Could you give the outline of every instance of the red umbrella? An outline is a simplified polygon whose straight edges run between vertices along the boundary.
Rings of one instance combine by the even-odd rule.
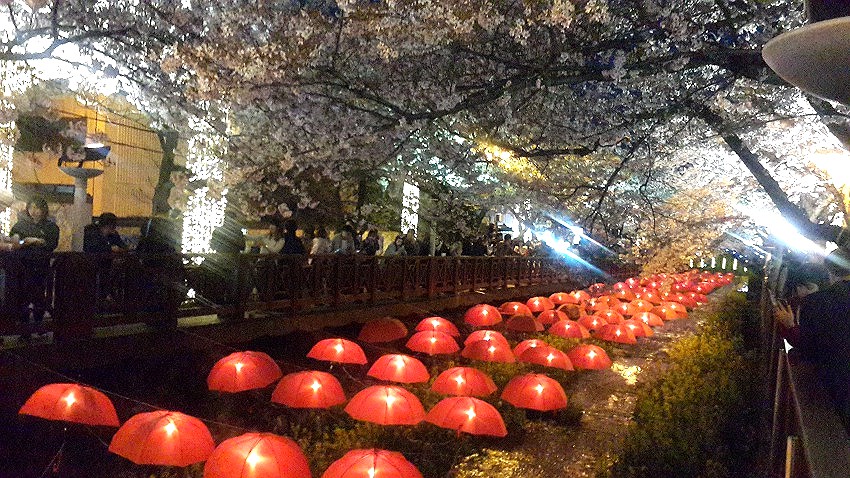
[[[631,301],[636,298],[635,293],[629,289],[625,288],[616,290],[612,293],[612,296],[618,299]]]
[[[612,361],[604,350],[596,345],[584,344],[576,347],[567,352],[569,358],[576,369],[607,369],[612,365]]]
[[[340,382],[332,375],[326,372],[316,371],[305,371],[289,374],[283,377],[276,387],[271,397],[271,401],[293,408],[327,408],[344,403],[346,398]]]
[[[377,359],[368,371],[367,375],[381,380],[404,383],[413,383],[426,382],[430,379],[430,375],[424,364],[415,358],[401,354],[386,354]]]
[[[540,347],[528,348],[517,357],[520,362],[531,363],[570,371],[574,369],[567,355],[560,350],[547,345]]]
[[[547,310],[542,312],[538,315],[537,319],[541,324],[545,325],[549,325],[554,323],[560,320],[564,320],[569,319],[569,316],[564,312],[560,310]]]
[[[607,309],[609,310],[597,311],[592,315],[603,318],[607,323],[612,324],[616,324],[620,323],[625,319],[623,315],[616,311],[611,309]]]
[[[591,295],[587,292],[582,290],[578,290],[570,293],[569,295],[572,299],[574,304],[580,304],[587,301],[591,299]]]
[[[661,307],[666,307],[674,312],[679,319],[684,319],[688,317],[687,307],[682,304],[677,302],[662,302]]]
[[[356,449],[346,453],[343,457],[332,463],[324,473],[321,478],[422,478],[422,475],[414,465],[405,459],[401,453],[377,449]]]
[[[689,292],[687,295],[693,299],[699,304],[700,303],[704,303],[708,302],[707,296],[703,294],[696,292]]]
[[[647,337],[651,336],[655,333],[650,326],[642,321],[638,319],[628,319],[621,324],[625,326],[631,330],[635,337]]]
[[[663,326],[664,324],[663,320],[657,315],[653,313],[649,312],[642,312],[633,317],[633,319],[642,321],[644,323],[652,327]]]
[[[245,351],[233,353],[219,360],[212,368],[207,378],[208,389],[213,390],[234,393],[254,389],[264,388],[280,378],[282,373],[277,363],[268,355],[262,352]]]
[[[31,395],[20,409],[19,414],[30,415],[50,420],[64,421],[89,425],[119,427],[119,421],[114,406],[107,396],[93,388],[72,383],[56,383],[43,386]]]
[[[609,309],[608,301],[603,297],[598,297],[600,298],[590,299],[586,304],[587,310],[592,311],[601,311]]]
[[[621,324],[609,324],[600,328],[596,333],[597,338],[608,341],[613,342],[627,344],[633,344],[637,343],[636,339],[630,328],[628,326]]]
[[[453,367],[443,372],[436,378],[431,387],[432,390],[438,393],[449,395],[474,396],[487,396],[498,390],[492,379],[485,373],[477,369],[469,367]]]
[[[650,302],[654,304],[660,304],[661,300],[660,296],[657,291],[651,290],[646,290],[648,291],[636,293],[637,299],[641,299]]]
[[[519,314],[532,315],[531,311],[524,303],[518,302],[505,302],[499,307],[499,311],[503,314],[510,316]]]
[[[509,330],[519,332],[527,332],[531,333],[536,332],[543,331],[545,326],[531,315],[514,315],[507,320],[506,327]]]
[[[526,350],[530,348],[540,347],[544,346],[548,346],[549,344],[542,340],[538,339],[528,339],[520,342],[513,350],[514,355],[518,357]]]
[[[566,408],[567,404],[567,396],[560,384],[556,381],[544,375],[538,374],[528,374],[511,379],[502,392],[501,398],[516,407],[544,411],[549,411]]]
[[[207,478],[312,478],[308,461],[298,444],[289,438],[269,433],[247,433],[224,441],[215,449],[205,464],[203,476]]]
[[[554,309],[555,305],[550,299],[546,297],[539,297],[533,297],[527,300],[526,305],[531,311],[533,313],[537,313],[541,312],[545,310],[549,310]]]
[[[589,331],[582,325],[576,321],[568,320],[562,320],[554,324],[548,329],[548,333],[567,338],[576,338],[581,339],[590,337]]]
[[[444,318],[435,316],[426,318],[419,322],[415,330],[418,331],[433,331],[442,332],[455,337],[459,337],[460,333],[456,326],[451,322]]]
[[[556,305],[560,305],[568,303],[572,303],[568,293],[564,292],[558,292],[549,296],[549,300],[553,302]]]
[[[207,460],[215,448],[215,444],[209,431],[201,420],[178,412],[160,410],[135,415],[121,426],[113,437],[108,450],[139,465],[186,466]]]
[[[627,302],[622,302],[612,309],[610,309],[619,313],[624,316],[631,316],[635,315],[641,311],[638,308],[632,304]]]
[[[345,339],[337,338],[320,340],[308,353],[307,357],[319,360],[340,363],[348,363],[362,365],[368,363],[363,351],[360,346],[353,342]]]
[[[507,347],[511,347],[508,341],[501,333],[491,330],[477,330],[468,335],[464,342],[465,346],[479,340],[492,341],[497,342]]]
[[[582,316],[577,322],[589,330],[597,330],[603,326],[608,324],[606,320],[598,316]]]
[[[475,435],[484,435],[502,437],[508,435],[503,419],[497,410],[487,402],[471,397],[451,397],[439,401],[426,415],[425,420],[439,427]]]
[[[370,386],[356,394],[345,407],[345,411],[354,419],[385,425],[415,425],[422,421],[425,415],[424,410],[418,398],[410,392],[398,386]]]
[[[476,327],[493,325],[502,321],[502,317],[500,311],[491,305],[485,304],[479,304],[468,309],[464,316],[464,320],[466,323]]]
[[[458,345],[451,336],[441,332],[427,331],[422,331],[415,334],[410,338],[406,344],[407,348],[414,351],[430,355],[443,354],[450,354],[460,350]]]
[[[565,304],[560,306],[557,310],[566,314],[570,319],[575,320],[582,316],[587,314],[586,310],[582,307],[578,305],[574,304]]]
[[[378,343],[389,342],[403,338],[408,335],[408,329],[400,320],[390,317],[385,317],[367,322],[361,330],[357,338],[358,340],[369,343]]]
[[[479,340],[472,342],[464,348],[461,354],[464,358],[492,362],[515,363],[515,358],[509,346],[500,343],[496,341]]]
[[[665,321],[676,320],[681,318],[681,314],[674,310],[666,306],[661,305],[654,307],[651,311],[651,313],[657,315]]]
[[[655,306],[651,302],[641,299],[634,299],[631,303],[634,307],[640,311],[648,312]]]

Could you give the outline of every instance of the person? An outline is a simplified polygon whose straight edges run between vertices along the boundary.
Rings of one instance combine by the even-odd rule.
[[[254,241],[255,247],[258,247],[257,251],[261,254],[273,254],[280,253],[283,248],[285,243],[284,234],[284,228],[280,221],[277,217],[268,217],[262,221],[268,225],[269,232],[268,235],[257,237],[246,237],[246,239]]]
[[[799,320],[799,337],[793,344],[796,353],[806,360],[813,362],[825,387],[832,397],[844,422],[845,428],[850,428],[850,253],[838,248],[826,257],[825,264],[830,284],[821,290],[808,295],[800,301]]]
[[[202,266],[209,276],[210,280],[208,284],[209,288],[202,291],[202,295],[211,299],[218,300],[223,304],[235,304],[242,294],[240,286],[248,287],[247,283],[240,283],[239,277],[240,253],[245,249],[246,243],[245,236],[241,224],[233,217],[234,213],[227,211],[222,225],[214,230],[210,242],[211,249],[217,253],[207,257]]]
[[[283,236],[284,234],[284,244],[281,250],[281,254],[302,255],[307,254],[303,244],[296,234],[297,230],[297,223],[291,219],[285,222]]]
[[[383,254],[385,256],[400,256],[407,255],[406,250],[404,246],[404,235],[398,234],[392,243],[388,245],[386,249]]]
[[[105,212],[93,223],[84,227],[84,238],[83,251],[91,253],[105,253],[126,251],[128,247],[117,231],[117,218],[114,213]]]
[[[336,254],[354,254],[356,251],[356,247],[353,227],[347,224],[341,228],[342,229],[335,234],[332,243],[332,252]]]
[[[178,245],[174,223],[167,218],[151,217],[142,228],[140,240],[136,248],[138,259],[135,264],[128,260],[124,267],[139,267],[137,276],[129,274],[124,275],[133,283],[129,288],[138,288],[138,312],[145,312],[146,322],[156,326],[172,327],[176,326],[176,312],[185,297],[185,287],[186,275],[181,258],[177,253]]]
[[[403,237],[403,243],[406,255],[411,256],[416,256],[420,254],[420,247],[416,240],[416,235],[414,229],[409,229]]]
[[[19,268],[12,279],[16,284],[15,290],[17,315],[21,323],[28,323],[30,306],[32,306],[34,337],[38,337],[42,321],[46,312],[46,297],[47,281],[52,253],[58,245],[59,237],[59,227],[48,219],[48,206],[46,200],[40,197],[36,197],[27,202],[26,212],[10,230],[10,235],[20,237],[20,248],[17,252]]]
[[[332,251],[332,245],[328,237],[327,231],[322,225],[315,230],[310,250],[310,255],[317,255],[330,254]]]
[[[364,255],[375,256],[380,250],[380,246],[379,235],[377,231],[371,228],[367,233],[366,237],[363,241],[361,245],[360,253]]]

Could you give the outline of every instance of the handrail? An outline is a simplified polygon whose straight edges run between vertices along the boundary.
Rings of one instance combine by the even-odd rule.
[[[254,316],[272,313],[291,317],[308,312],[451,296],[481,290],[497,290],[515,287],[566,284],[577,287],[587,285],[589,278],[567,267],[560,259],[540,257],[467,257],[328,255],[319,256],[251,254],[94,254],[62,252],[53,254],[46,278],[46,298],[52,319],[41,327],[54,332],[54,340],[70,340],[91,336],[94,327],[143,322],[160,327],[174,327],[178,318],[214,314],[224,321],[247,320]],[[31,328],[15,322],[21,315],[19,278],[23,267],[20,253],[0,253],[0,267],[5,275],[4,305],[0,309],[0,334],[23,333]]]

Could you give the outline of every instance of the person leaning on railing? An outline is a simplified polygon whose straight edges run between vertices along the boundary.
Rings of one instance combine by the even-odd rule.
[[[850,429],[850,253],[839,248],[829,255],[824,262],[829,276],[829,285],[823,289],[805,296],[800,302],[798,325],[793,323],[793,314],[789,314],[789,308],[782,306],[777,308],[776,319],[789,328],[788,340],[794,347],[794,354],[798,354],[802,360],[811,361],[816,367],[823,383],[834,400],[846,428]]]

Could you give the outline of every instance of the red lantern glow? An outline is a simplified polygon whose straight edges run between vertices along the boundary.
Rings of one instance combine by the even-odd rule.
[[[575,338],[582,339],[590,337],[589,331],[582,325],[576,321],[568,320],[562,320],[554,324],[548,329],[548,333],[566,338]]]
[[[653,336],[654,332],[650,326],[642,321],[637,319],[630,319],[625,321],[621,324],[629,328],[636,338],[639,337],[648,337]]]
[[[546,310],[550,310],[554,309],[555,305],[549,298],[545,297],[537,296],[539,297],[533,297],[527,300],[526,306],[530,309],[532,313],[538,313],[542,312]]]
[[[528,339],[520,342],[513,350],[514,355],[519,358],[520,354],[529,348],[541,347],[544,346],[549,346],[549,344],[542,340],[536,339]]]
[[[411,337],[406,344],[406,347],[411,350],[429,355],[444,354],[450,354],[456,352],[461,349],[452,337],[442,332],[425,331],[418,332]]]
[[[319,360],[340,363],[347,363],[363,365],[368,362],[364,353],[360,346],[353,342],[345,339],[337,338],[320,340],[308,353],[307,357]]]
[[[356,394],[345,407],[345,411],[354,419],[385,425],[415,425],[422,421],[425,415],[424,410],[418,398],[407,390],[397,386],[370,386]]]
[[[507,347],[510,347],[508,340],[499,332],[491,330],[477,330],[468,335],[464,342],[465,346],[470,344],[479,340],[494,341],[499,343]]]
[[[598,311],[592,315],[603,318],[609,324],[618,324],[625,320],[624,316],[618,312],[609,308],[608,310]]]
[[[472,397],[451,397],[438,402],[427,414],[425,420],[439,427],[475,435],[483,435],[503,437],[508,434],[502,418],[498,411],[488,403]]]
[[[538,374],[527,374],[512,379],[505,387],[502,393],[501,398],[516,407],[541,411],[549,411],[566,408],[567,404],[567,396],[560,384],[556,381],[544,375]]]
[[[532,315],[531,310],[524,304],[520,302],[505,302],[499,307],[499,311],[503,314],[509,316],[521,314],[524,315]]]
[[[635,320],[639,320],[644,323],[652,327],[663,326],[664,324],[663,320],[657,315],[650,312],[642,312],[633,317]]]
[[[276,387],[271,397],[271,401],[293,408],[327,408],[344,403],[346,398],[340,382],[331,374],[319,371],[306,371],[289,374],[283,377]]]
[[[506,323],[506,329],[517,332],[526,332],[531,333],[545,330],[543,324],[541,323],[531,315],[515,315],[510,317]]]
[[[595,331],[608,324],[606,320],[598,316],[582,316],[578,321],[578,323],[586,328],[586,329]]]
[[[631,302],[631,305],[635,307],[638,311],[649,312],[655,306],[647,300],[640,299],[636,299]]]
[[[550,325],[560,320],[566,320],[570,317],[564,312],[560,310],[548,310],[542,312],[538,315],[537,319],[541,324],[546,325]]]
[[[500,343],[496,341],[479,340],[466,345],[461,354],[463,357],[475,360],[492,362],[515,363],[515,358],[509,346]]]
[[[444,318],[435,316],[426,318],[419,322],[415,330],[418,331],[435,331],[445,333],[454,337],[459,337],[460,333],[457,327],[451,322]]]
[[[204,478],[311,478],[309,464],[303,452],[296,442],[288,438],[268,433],[248,433],[226,440],[217,447],[207,461],[204,468]]]
[[[615,311],[624,316],[632,316],[637,314],[641,311],[637,307],[627,302],[622,302],[611,310]]]
[[[402,453],[377,449],[356,449],[346,453],[343,457],[332,463],[324,473],[321,478],[422,478],[421,474],[413,464],[406,460]]]
[[[125,458],[137,464],[148,465],[175,466],[183,467],[199,462],[206,461],[215,448],[215,444],[209,431],[201,420],[178,412],[160,410],[152,412],[138,414],[132,417],[118,429],[109,446],[109,451]]]
[[[496,324],[502,321],[502,316],[499,310],[492,306],[487,304],[479,304],[468,309],[464,316],[464,321],[468,324],[476,327],[489,326]]]
[[[637,343],[636,339],[630,328],[622,324],[609,324],[602,327],[597,331],[596,336],[601,339],[607,341],[626,344],[633,344]]]
[[[436,378],[431,387],[432,390],[438,393],[449,395],[472,396],[487,396],[498,390],[492,379],[485,373],[477,369],[469,367],[453,367],[443,372]]]
[[[567,355],[561,351],[553,347],[547,345],[541,347],[529,348],[522,352],[518,357],[518,361],[566,370],[570,371],[574,369]]]
[[[382,380],[403,383],[413,383],[426,382],[430,379],[430,375],[424,364],[415,358],[401,354],[388,354],[382,356],[376,360],[366,375]]]
[[[369,321],[362,328],[356,339],[367,343],[380,343],[389,342],[403,338],[409,334],[407,328],[400,320],[390,317],[386,317]]]
[[[19,411],[19,414],[35,416],[45,419],[78,423],[95,426],[105,426],[116,427],[120,425],[114,406],[107,396],[93,388],[71,383],[56,383],[43,386],[31,395]]]
[[[567,352],[567,354],[575,369],[606,369],[611,367],[612,362],[605,351],[600,347],[588,344],[584,344],[576,347]]]
[[[261,352],[245,351],[233,353],[219,360],[212,368],[207,378],[207,385],[210,390],[234,393],[254,389],[264,388],[273,383],[281,377],[282,373],[277,363],[268,355]]]
[[[551,300],[556,306],[568,303],[575,303],[573,298],[570,298],[568,293],[564,292],[559,292],[553,294],[549,296],[549,300]]]

